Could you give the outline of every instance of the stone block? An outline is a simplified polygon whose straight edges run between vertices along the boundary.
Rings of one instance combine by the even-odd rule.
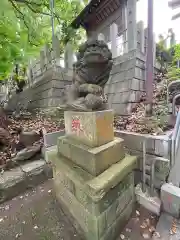
[[[172,185],[173,184],[166,183],[162,185],[161,190],[161,198],[163,210],[168,213],[172,216],[176,218],[179,218],[180,216],[180,188]]]
[[[11,170],[7,171],[5,171],[0,177],[0,202],[5,202],[3,201],[8,200],[16,196],[22,192],[22,190],[24,190],[26,189],[25,184],[25,175],[21,169],[21,168],[18,167]]]
[[[133,156],[126,156],[124,159],[117,163],[112,165],[111,167],[98,176],[94,178],[87,182],[87,187],[88,191],[93,195],[91,196],[95,198],[95,201],[99,201],[97,200],[100,199],[112,188],[115,187],[118,183],[122,181],[122,179],[130,173],[136,168],[136,162],[137,158]]]
[[[139,151],[142,151],[143,149],[143,142],[146,137],[147,141],[147,148],[146,152],[151,154],[155,153],[155,138],[152,136],[147,134],[145,135],[137,133],[124,131],[116,131],[115,134],[115,136],[123,138],[124,140],[125,147],[128,147],[126,148],[135,150]]]
[[[92,148],[85,145],[80,144],[77,142],[66,137],[60,137],[58,140],[58,153],[66,157],[85,170],[94,176],[96,176],[100,174],[108,168],[113,164],[118,162],[119,161],[124,158],[125,154],[124,155],[123,140],[119,138],[115,138],[114,140],[99,147]]]
[[[171,216],[168,214],[164,212],[162,212],[157,224],[155,233],[160,233],[158,234],[154,234],[154,237],[153,235],[152,240],[175,240],[180,239],[180,225],[179,221],[175,221],[175,219]],[[170,229],[172,229],[172,223],[175,222],[176,228],[176,233],[172,234],[170,233]],[[160,238],[159,236],[160,234]]]
[[[107,191],[104,183],[104,190],[93,195],[89,190],[89,183],[95,178],[82,169],[78,167],[72,162],[62,157],[60,158],[56,156],[53,161],[53,174],[55,179],[56,177],[56,182],[58,182],[64,186],[68,191],[75,195],[76,199],[90,212],[91,212],[95,215],[99,215],[109,207],[122,193],[128,189],[132,189],[134,186],[134,174],[131,170],[127,172],[125,169],[126,175],[119,173],[120,177],[116,183],[112,181],[112,185],[107,181],[108,189]],[[112,178],[114,178],[112,170]],[[127,159],[125,157],[125,162]]]
[[[46,161],[42,160],[38,160],[36,161],[30,162],[25,164],[21,166],[21,168],[24,173],[26,177],[25,182],[26,180],[26,186],[27,188],[31,188],[38,185],[39,184],[44,182],[44,181],[49,179],[53,177],[52,169],[51,165],[46,163]]]
[[[114,134],[113,125],[114,117],[113,110],[104,110],[106,111],[88,112],[79,112],[67,111],[64,113],[65,123],[65,131],[67,136],[75,139],[89,146],[93,147],[97,147],[107,143],[113,140],[114,138]]]
[[[134,194],[134,173],[130,174],[124,178],[122,182],[121,182],[116,186],[108,191],[103,198],[95,202],[94,199],[92,199],[91,195],[87,192],[85,186],[76,180],[77,181],[74,181],[69,178],[64,174],[60,173],[56,175],[55,176],[56,182],[58,182],[63,185],[66,189],[73,193],[76,198],[88,211],[97,216],[99,215],[107,209],[114,202],[122,195],[126,197],[126,201],[128,197],[129,198],[133,198]]]
[[[101,238],[100,240],[107,240],[112,239],[112,240],[119,236],[119,235],[126,224],[131,216],[132,213],[134,208],[134,201],[131,201],[123,210],[116,219],[110,227],[109,227]]]
[[[44,141],[44,145],[47,147],[50,147],[54,145],[57,145],[57,141],[58,137],[63,136],[64,136],[65,132],[63,131],[58,131],[50,133],[45,133],[43,137]]]
[[[87,211],[87,210],[82,204],[78,202],[74,195],[71,193],[62,185],[58,182],[57,184],[55,177],[54,183],[54,187],[56,194],[57,198],[62,205],[65,206],[67,215],[69,215],[73,216],[74,220],[78,222],[78,224],[82,229],[87,240],[97,240],[104,239],[104,233],[106,233],[108,228],[111,228],[111,225],[116,222],[120,215],[122,220],[121,212],[118,211],[119,202],[121,202],[121,207],[122,211],[125,209],[130,209],[128,208],[132,206],[133,199],[129,197],[128,201],[122,201],[126,199],[126,198],[122,199],[123,195],[121,196],[111,205],[109,207],[106,211],[102,213],[98,216],[96,216]],[[132,208],[130,208],[131,210],[132,212]],[[121,230],[120,228],[119,231]]]

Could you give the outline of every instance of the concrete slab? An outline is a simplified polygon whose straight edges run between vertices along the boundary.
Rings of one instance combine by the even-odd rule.
[[[47,147],[44,146],[41,151],[43,159],[44,158],[46,162],[47,163],[51,163],[51,159],[49,158],[48,157],[48,153],[54,151],[58,152],[57,151],[57,145],[54,145],[50,147],[45,148]]]
[[[161,205],[161,201],[156,192],[155,192],[153,197],[151,196],[149,192],[150,192],[149,188],[146,188],[146,192],[144,193],[142,190],[142,185],[140,184],[138,184],[135,189],[136,199],[138,203],[151,212],[159,216],[160,215]]]
[[[166,183],[162,185],[161,190],[161,198],[163,210],[168,213],[172,216],[178,218],[179,218],[180,214],[180,188],[172,185],[173,184]]]
[[[58,131],[50,133],[44,133],[44,145],[47,149],[48,148],[52,146],[57,145],[57,139],[60,137],[65,135],[65,131],[61,130],[63,131]]]
[[[42,183],[48,179],[52,178],[52,167],[43,160],[38,160],[31,162],[25,163],[19,167],[6,171],[2,174],[0,176],[0,203],[5,201],[11,199],[19,194],[24,192],[26,189],[31,188],[38,185]]]
[[[178,221],[168,214],[166,213],[162,213],[159,220],[157,225],[156,227],[156,231],[152,239],[155,240],[179,240],[180,238],[180,225],[179,221]],[[173,228],[173,230],[174,228],[176,233],[173,233],[172,228],[172,226],[174,226]]]

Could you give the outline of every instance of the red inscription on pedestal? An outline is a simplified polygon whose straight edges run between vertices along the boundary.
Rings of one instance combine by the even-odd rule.
[[[81,131],[81,128],[80,119],[76,118],[74,119],[72,119],[72,132],[77,132]]]

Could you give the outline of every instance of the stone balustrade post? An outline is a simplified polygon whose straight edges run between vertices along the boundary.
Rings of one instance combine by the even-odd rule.
[[[44,70],[45,64],[45,54],[44,50],[41,50],[40,53],[40,64],[41,72],[45,71]]]
[[[44,49],[44,53],[45,59],[44,60],[46,67],[48,64],[51,60],[51,55],[50,50],[48,44],[45,44]]]
[[[136,8],[137,0],[127,0],[127,35],[128,47],[128,51],[133,50],[137,48],[137,32],[136,15]]]
[[[73,69],[73,61],[74,63],[73,56],[73,51],[72,46],[70,42],[68,42],[65,47],[64,60],[66,70],[67,69]]]
[[[117,57],[117,41],[118,31],[118,27],[116,23],[113,23],[110,27],[110,35],[111,45],[112,57],[115,58]]]
[[[98,40],[104,41],[105,43],[105,38],[104,34],[100,33],[98,36]]]
[[[55,60],[60,58],[60,42],[57,36],[53,36],[52,41],[53,56],[53,57]]]
[[[126,0],[123,5],[122,12],[123,29],[123,53],[127,53],[128,49],[127,40],[127,7]]]
[[[139,35],[137,40],[139,41],[140,45],[140,50],[143,54],[145,50],[145,38],[144,29],[144,25],[143,21],[139,21],[137,24],[137,29],[138,35]]]

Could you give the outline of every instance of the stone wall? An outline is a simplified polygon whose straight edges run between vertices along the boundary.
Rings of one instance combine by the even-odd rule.
[[[134,50],[125,54],[114,59],[114,64],[111,73],[110,77],[105,87],[105,93],[107,94],[109,106],[114,109],[116,114],[123,115],[127,115],[131,114],[132,109],[140,99],[141,96],[145,89],[145,59],[144,55],[140,53],[140,51]],[[58,66],[55,67],[51,66],[46,71],[40,72],[36,76],[31,84],[26,87],[22,93],[18,94],[13,93],[9,101],[9,107],[12,111],[16,107],[18,102],[25,106],[27,105],[29,100],[33,101],[28,106],[32,109],[36,108],[55,107],[64,104],[64,90],[65,86],[72,83],[72,70],[67,70]]]
[[[153,162],[154,160],[155,162],[155,174],[154,183],[155,187],[159,189],[166,180],[166,178],[169,172],[170,166],[170,154],[171,148],[170,133],[165,134],[167,135],[157,136],[151,136],[153,135],[135,133],[123,131],[116,131],[115,134],[116,137],[120,137],[124,139],[124,145],[126,149],[126,153],[127,152],[138,157],[138,162],[136,172],[136,184],[141,181],[142,181],[142,172],[143,150],[143,141],[146,140],[146,164],[150,166]]]
[[[145,90],[145,56],[139,50],[133,50],[119,57],[114,60],[114,63],[110,77],[105,87],[105,93],[107,94],[109,106],[114,109],[116,114],[123,115],[130,115],[133,108],[139,101],[142,94]],[[155,71],[158,71],[158,66],[156,64]]]
[[[14,92],[9,100],[8,105],[8,110],[13,111],[17,106],[18,102],[20,102],[22,106],[26,107],[30,110],[37,108],[41,108],[56,107],[60,105],[64,104],[65,98],[64,92],[65,86],[71,84],[72,78],[72,73],[64,70],[58,72],[55,68],[51,67],[44,73],[36,78],[36,80],[31,86],[27,86],[21,93],[17,94]],[[28,102],[31,100],[31,103]]]

